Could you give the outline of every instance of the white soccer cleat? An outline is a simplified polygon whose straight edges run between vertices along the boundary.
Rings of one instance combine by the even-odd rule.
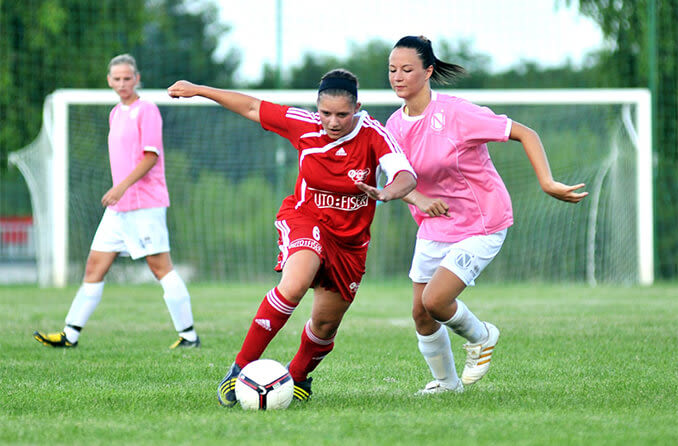
[[[456,385],[452,385],[436,380],[430,382],[426,385],[424,389],[419,390],[415,395],[424,395],[441,393],[448,392],[462,393],[464,390],[461,380],[457,380]]]
[[[488,339],[484,342],[477,344],[465,344],[464,347],[467,352],[466,362],[462,374],[461,380],[464,385],[472,385],[483,377],[488,372],[493,351],[498,341],[500,332],[492,323],[484,322],[488,332]]]

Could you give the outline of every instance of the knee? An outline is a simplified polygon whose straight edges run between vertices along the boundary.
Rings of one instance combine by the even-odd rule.
[[[310,327],[314,335],[322,339],[329,339],[333,337],[336,333],[340,325],[340,321],[335,320],[313,319],[312,318]]]
[[[454,302],[455,298],[439,293],[429,292],[425,291],[422,296],[422,307],[429,316],[437,320],[441,320],[444,319],[445,308]]]
[[[288,300],[292,302],[296,303],[300,302],[308,290],[308,287],[306,287],[297,283],[292,284],[280,282],[277,287],[281,294]]]

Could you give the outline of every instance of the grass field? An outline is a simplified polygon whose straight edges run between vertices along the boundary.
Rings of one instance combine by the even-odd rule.
[[[574,444],[678,444],[678,285],[659,285],[649,288],[522,285],[497,286],[481,284],[465,292],[464,300],[481,318],[494,322],[502,332],[489,375],[464,393],[416,397],[414,393],[429,380],[429,372],[417,349],[410,313],[410,285],[406,282],[383,284],[365,281],[340,330],[333,353],[314,371],[313,398],[307,403],[294,402],[286,412],[253,412],[219,407],[215,388],[229,367],[268,284],[249,286],[233,284],[191,286],[196,324],[203,342],[202,349],[176,352],[167,349],[176,338],[158,286],[107,286],[102,302],[83,332],[78,348],[65,351],[40,346],[31,336],[33,329],[60,330],[76,288],[0,287],[0,444],[88,445],[103,444],[199,445],[204,444],[385,445],[408,444],[513,445]],[[286,364],[297,350],[300,331],[309,315],[311,299],[309,294],[264,355]],[[452,336],[458,370],[463,364],[462,339]]]

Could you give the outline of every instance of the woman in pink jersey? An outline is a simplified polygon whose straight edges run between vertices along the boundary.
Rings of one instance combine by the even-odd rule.
[[[170,203],[165,179],[162,134],[162,118],[156,105],[140,98],[136,90],[140,78],[135,59],[126,53],[115,57],[109,63],[107,80],[109,86],[120,96],[120,103],[113,108],[109,117],[110,130],[108,137],[109,154],[113,186],[102,196],[101,203],[106,209],[94,237],[86,264],[84,280],[73,301],[66,318],[66,324],[62,332],[46,334],[36,330],[33,337],[43,344],[54,347],[77,347],[81,330],[101,300],[104,286],[104,278],[118,255],[122,253],[130,255],[133,259],[144,258],[164,290],[164,298],[179,338],[169,348],[200,347],[200,341],[194,328],[190,296],[183,280],[174,269],[169,252],[169,239],[166,221],[166,210]]]
[[[302,331],[300,347],[288,367],[295,384],[294,398],[305,401],[311,394],[311,378],[307,376],[333,348],[335,335],[345,313],[353,301],[365,270],[366,253],[370,238],[369,228],[374,216],[375,200],[387,201],[403,197],[415,188],[415,174],[401,149],[381,124],[362,111],[357,100],[357,79],[351,72],[339,69],[324,75],[319,86],[316,113],[293,107],[278,105],[236,92],[195,85],[185,81],[178,81],[167,90],[171,97],[201,96],[214,100],[226,108],[260,124],[266,130],[272,131],[287,139],[298,150],[299,172],[294,193],[284,200],[277,214],[275,225],[279,233],[278,271],[283,271],[280,283],[266,294],[255,316],[235,361],[218,387],[218,399],[223,406],[232,407],[237,403],[234,388],[240,369],[261,356],[266,347],[284,325],[309,288],[314,288],[314,299],[310,319]],[[383,190],[375,190],[378,167],[388,176],[388,183]],[[360,188],[370,188],[370,197]]]
[[[534,131],[519,123],[462,99],[431,91],[430,80],[445,83],[464,71],[461,67],[441,61],[435,57],[430,41],[422,36],[407,36],[397,42],[389,57],[389,81],[396,94],[405,101],[404,106],[392,114],[386,125],[406,153],[418,176],[417,189],[404,197],[419,228],[410,274],[413,284],[413,312],[419,348],[435,378],[421,390],[423,394],[463,390],[463,386],[475,383],[488,372],[492,353],[499,336],[499,330],[492,324],[480,321],[457,296],[468,286],[473,286],[475,279],[497,254],[513,221],[510,197],[490,158],[486,143],[513,140],[521,142],[543,191],[560,200],[576,203],[586,196],[586,192],[577,192],[584,184],[570,186],[554,181],[540,138]],[[466,340],[467,357],[462,376],[458,379],[446,326]]]

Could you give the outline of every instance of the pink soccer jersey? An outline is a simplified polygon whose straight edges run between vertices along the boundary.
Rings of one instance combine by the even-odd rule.
[[[128,211],[137,209],[169,206],[169,196],[166,184],[164,168],[164,155],[162,137],[162,119],[157,106],[150,102],[139,99],[127,107],[120,103],[113,108],[109,117],[110,130],[108,137],[109,154],[113,184],[117,185],[129,175],[144,157],[145,152],[150,151],[158,155],[157,163],[140,179],[126,190],[120,201],[111,207],[115,211]]]
[[[386,127],[394,136],[408,157],[418,176],[417,191],[430,197],[443,199],[449,206],[449,217],[430,217],[413,205],[409,206],[413,217],[419,226],[417,237],[424,239],[445,242],[457,242],[470,236],[491,234],[511,226],[513,222],[511,201],[507,189],[492,163],[486,143],[492,141],[503,142],[508,140],[512,121],[504,115],[496,115],[488,107],[481,107],[460,98],[432,92],[431,101],[422,115],[411,117],[404,113],[404,108],[395,111],[387,122]]]
[[[355,184],[358,180],[375,187],[377,183],[377,167],[387,175],[389,183],[399,171],[415,172],[395,140],[380,123],[363,111],[358,114],[358,123],[352,132],[336,140],[330,139],[322,127],[319,115],[303,109],[279,105],[263,101],[260,110],[261,125],[265,129],[275,132],[289,140],[298,151],[299,172],[294,193],[283,201],[279,214],[292,210],[315,216],[322,225],[344,243],[351,245],[363,245],[369,241],[370,235],[369,228],[374,216],[376,202],[358,189]]]

